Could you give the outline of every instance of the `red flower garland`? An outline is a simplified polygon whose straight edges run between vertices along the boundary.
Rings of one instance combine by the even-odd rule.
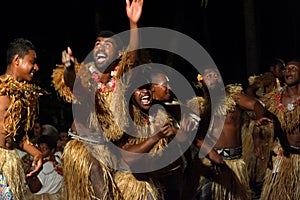
[[[111,71],[111,75],[110,73],[111,79],[105,84],[102,83],[100,78],[102,77],[99,74],[95,73],[92,74],[92,77],[97,84],[97,88],[101,93],[105,92],[106,87],[109,86],[109,91],[113,92],[115,89],[117,82],[116,74],[119,68],[119,66],[116,66],[114,69],[114,71]]]
[[[282,94],[277,94],[275,95],[275,99],[278,103],[278,107],[277,105],[278,110],[282,110],[284,107],[284,105],[280,102],[281,100]],[[300,105],[300,96],[296,101],[287,105],[287,109],[290,111],[292,111],[294,108],[294,104],[299,105]]]

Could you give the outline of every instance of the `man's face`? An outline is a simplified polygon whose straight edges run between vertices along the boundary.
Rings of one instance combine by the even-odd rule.
[[[17,80],[20,81],[31,81],[33,77],[35,72],[39,70],[39,68],[36,62],[37,57],[36,56],[36,52],[33,50],[29,50],[29,53],[22,58],[19,55],[14,61],[18,68],[17,73]]]
[[[40,143],[38,146],[40,150],[41,151],[44,158],[50,156],[52,154],[52,150],[51,149],[48,145],[49,144],[44,143]]]
[[[34,136],[38,137],[42,134],[42,130],[41,123],[36,122],[34,125],[34,129],[33,130]]]
[[[156,75],[152,77],[152,91],[153,99],[161,101],[166,101],[170,100],[171,95],[170,92],[169,80],[168,77],[163,74],[156,74]]]
[[[273,72],[276,77],[281,79],[283,76],[283,72],[284,68],[285,68],[283,64],[279,63],[274,66],[275,68],[274,67],[274,72]]]
[[[117,59],[120,53],[117,49],[118,49],[115,39],[114,39],[110,37],[106,38],[102,37],[98,37],[96,40],[93,52],[94,60],[98,70],[103,71],[116,59]]]
[[[150,89],[146,87],[143,87],[136,89],[133,94],[133,98],[135,102],[136,102],[138,107],[142,110],[148,111],[150,109],[152,100],[151,95]]]
[[[289,86],[291,86],[299,83],[300,81],[300,72],[299,67],[300,69],[300,63],[295,61],[291,61],[293,62],[288,62],[286,66],[284,72],[283,70],[283,74],[285,81],[285,83]]]
[[[206,85],[207,85],[208,89],[215,89],[220,88],[222,84],[222,80],[220,75],[218,71],[214,69],[205,69],[204,71],[203,80]]]
[[[68,140],[68,133],[63,131],[61,132],[60,133],[60,139],[63,141],[67,142]]]

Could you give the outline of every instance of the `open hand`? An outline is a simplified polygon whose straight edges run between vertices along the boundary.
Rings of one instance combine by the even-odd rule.
[[[131,23],[133,23],[137,24],[137,23],[139,20],[142,12],[143,0],[132,0],[131,4],[130,1],[131,0],[126,0],[126,9],[127,15]]]
[[[75,60],[72,54],[72,51],[70,47],[67,47],[67,50],[62,51],[62,63],[66,66],[64,67],[68,68],[74,64],[74,60]]]

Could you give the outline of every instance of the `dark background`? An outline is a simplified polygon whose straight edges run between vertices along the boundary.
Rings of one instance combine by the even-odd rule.
[[[144,0],[144,5],[139,27],[162,27],[176,30],[191,37],[204,47],[213,59],[222,74],[225,83],[241,83],[246,86],[249,75],[261,73],[268,69],[268,64],[272,58],[279,57],[286,61],[294,57],[299,57],[300,50],[299,27],[300,23],[299,0],[246,0],[224,1],[209,0],[206,9],[201,4],[201,0]],[[3,74],[6,67],[5,53],[8,42],[16,37],[25,37],[32,41],[38,48],[39,79],[42,86],[51,92],[41,104],[41,112],[45,115],[55,115],[61,118],[64,113],[56,111],[66,107],[57,96],[51,85],[51,74],[56,64],[60,63],[61,53],[67,46],[71,47],[75,56],[81,62],[92,49],[97,30],[108,29],[117,33],[128,30],[129,26],[125,8],[125,0],[104,0],[92,1],[84,0],[34,1],[1,1],[0,6],[0,69]],[[167,55],[154,52],[152,53],[154,61],[164,63],[169,59]],[[173,67],[182,70],[184,62],[176,59],[171,62]],[[245,23],[245,17],[250,14],[254,20],[252,25]],[[196,78],[191,68],[190,76]],[[190,68],[184,68],[186,73]]]

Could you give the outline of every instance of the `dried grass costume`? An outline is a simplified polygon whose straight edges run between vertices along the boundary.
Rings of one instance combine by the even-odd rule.
[[[24,136],[28,137],[27,132],[33,128],[34,122],[37,117],[38,113],[38,99],[42,92],[41,88],[32,84],[25,82],[20,82],[16,81],[13,77],[9,75],[5,75],[0,78],[0,95],[10,97],[11,103],[4,117],[4,123],[3,125],[6,132],[6,138],[12,138],[18,147]],[[21,160],[16,150],[11,150],[0,148],[0,172],[4,177],[12,192],[14,199],[19,200],[24,200],[25,184],[25,176],[24,171]]]
[[[272,199],[278,199],[278,197],[283,200],[294,199],[292,200],[300,199],[300,191],[299,193],[300,183],[299,175],[300,173],[300,154],[299,147],[295,147],[289,146],[285,147],[284,143],[282,143],[284,151],[281,150],[273,160],[273,164],[272,169],[268,169],[266,173],[264,183],[263,190],[261,196],[261,200]],[[282,91],[275,91],[265,96],[269,101],[266,100],[266,105],[270,112],[276,115],[280,123],[281,127],[283,131],[277,136],[280,139],[284,137],[284,136],[280,134],[292,134],[294,130],[299,129],[300,111],[300,103],[299,99],[292,104],[285,106],[281,103],[282,94],[286,86],[284,86]],[[284,140],[280,140],[281,143]]]
[[[164,199],[163,192],[163,187],[158,180],[161,176],[165,176],[169,173],[183,173],[182,161],[179,159],[162,169],[153,172],[145,173],[132,173],[126,169],[118,171],[115,175],[115,180],[121,193],[125,200],[160,200]],[[144,141],[149,137],[155,134],[154,127],[154,119],[150,119],[148,115],[142,113],[140,109],[135,104],[132,110],[133,122],[136,126],[135,133],[135,137],[130,135],[124,135],[123,140],[124,144],[134,145],[139,144]],[[118,82],[117,91],[112,100],[119,103],[113,108],[113,112],[118,116],[130,116],[126,105],[128,105],[124,95],[127,89],[136,79],[132,79],[131,81],[125,80]],[[164,149],[173,138],[169,137],[167,138],[161,138],[150,150],[147,154],[159,160],[162,157]],[[132,124],[128,121],[129,117],[117,117],[117,124],[125,130],[128,127],[132,127]],[[164,111],[158,108],[155,119],[160,119],[163,123],[169,115]],[[138,161],[137,166],[145,164]],[[156,163],[149,163],[152,164]]]
[[[112,191],[115,199],[121,199],[119,193],[113,180],[113,174],[114,170],[106,165],[107,161],[112,166],[116,166],[116,159],[105,144],[95,142],[95,138],[101,137],[103,141],[116,141],[121,138],[123,132],[115,125],[110,107],[111,98],[114,89],[112,86],[114,82],[120,74],[119,73],[131,64],[125,62],[127,54],[124,54],[121,61],[117,60],[114,64],[114,74],[112,74],[108,83],[101,85],[101,91],[96,80],[91,81],[92,74],[89,70],[90,66],[95,67],[94,63],[79,63],[75,60],[75,70],[76,74],[80,74],[80,83],[83,87],[91,89],[97,88],[95,92],[95,97],[91,97],[90,93],[83,93],[85,89],[81,90],[80,85],[77,89],[78,93],[74,94],[64,82],[64,66],[60,65],[54,70],[52,75],[54,87],[63,98],[68,102],[73,102],[75,106],[76,111],[84,114],[76,119],[78,123],[89,124],[89,132],[81,133],[80,137],[73,135],[74,139],[68,142],[64,150],[62,159],[63,161],[64,181],[63,190],[63,197],[66,199],[70,199],[74,200],[78,199],[96,199],[90,175],[91,169],[93,162],[98,162],[97,165],[100,165],[103,172],[104,183],[103,192],[103,199],[106,199]],[[87,110],[80,110],[82,97],[85,103],[83,109],[89,109]],[[95,98],[95,102],[96,109],[89,104],[93,99],[91,98]],[[98,134],[103,132],[104,136]]]
[[[129,53],[124,53],[121,58],[115,61],[110,65],[109,69],[112,69],[110,73],[110,78],[106,84],[101,84],[99,76],[90,73],[96,69],[94,62],[86,63],[78,63],[75,59],[75,64],[74,68],[77,75],[79,74],[79,84],[73,87],[79,86],[73,91],[64,83],[64,66],[60,65],[54,70],[52,75],[54,87],[63,98],[68,102],[73,102],[75,111],[81,114],[76,120],[77,124],[88,124],[88,132],[71,134],[74,140],[69,141],[65,147],[62,158],[64,175],[63,195],[64,199],[78,200],[85,199],[98,199],[95,194],[90,175],[91,173],[91,168],[95,162],[101,167],[103,174],[103,190],[102,199],[106,199],[112,194],[116,200],[123,199],[114,180],[114,175],[117,164],[117,156],[109,148],[106,142],[118,143],[123,134],[123,130],[115,123],[114,115],[112,111],[113,104],[110,103],[117,83],[122,74],[139,63],[131,63],[129,57],[132,55]],[[140,60],[148,60],[147,54],[141,52]],[[87,88],[96,92],[94,96],[89,93],[83,93]],[[83,110],[81,108],[82,97],[84,101]],[[96,101],[94,106],[91,102],[93,101]]]
[[[254,153],[254,148],[253,139],[252,135],[255,123],[256,117],[254,111],[248,111],[243,113],[242,136],[243,154],[243,158],[247,165],[248,171],[249,173],[250,183],[262,183],[265,175],[265,172],[268,166],[273,152],[274,140],[274,131],[272,127],[268,126],[261,126],[261,136],[267,146],[264,150],[264,154],[266,159],[262,160],[256,157]],[[256,84],[260,87],[256,92],[257,97],[261,100],[264,99],[265,92],[264,91],[264,87],[262,81],[263,75],[258,76],[250,76],[248,80],[249,81],[249,85]],[[277,90],[281,88],[278,78],[276,78],[276,84],[273,90]]]
[[[216,175],[212,170],[212,164],[206,159],[199,159],[195,161],[195,167],[200,166],[197,172],[197,169],[193,169],[192,173],[195,173],[195,177],[200,177],[199,179],[197,191],[199,196],[201,190],[203,193],[203,187],[207,186],[207,180],[211,179],[212,183],[211,185],[212,195],[213,196],[209,198],[220,200],[229,200],[227,199],[236,200],[247,200],[251,199],[251,195],[250,191],[248,173],[246,164],[242,158],[242,146],[234,149],[215,149],[218,154],[222,156],[226,164],[229,168],[223,171],[221,175]],[[216,106],[215,110],[212,112],[213,114],[210,124],[208,128],[208,132],[212,127],[214,123],[214,118],[221,116],[225,116],[236,109],[236,103],[234,99],[234,96],[242,92],[242,88],[241,85],[234,84],[230,84],[225,87],[226,95],[225,100],[219,102],[227,102],[223,105],[222,103]],[[198,98],[199,102],[199,107],[203,109],[200,111],[205,113],[203,114],[209,114],[210,109],[208,108],[210,104],[208,100],[204,98]],[[205,174],[198,171],[203,168],[205,170]],[[200,194],[203,195],[207,197],[207,194]],[[207,118],[204,116],[205,120]],[[204,188],[206,190],[208,189]]]

